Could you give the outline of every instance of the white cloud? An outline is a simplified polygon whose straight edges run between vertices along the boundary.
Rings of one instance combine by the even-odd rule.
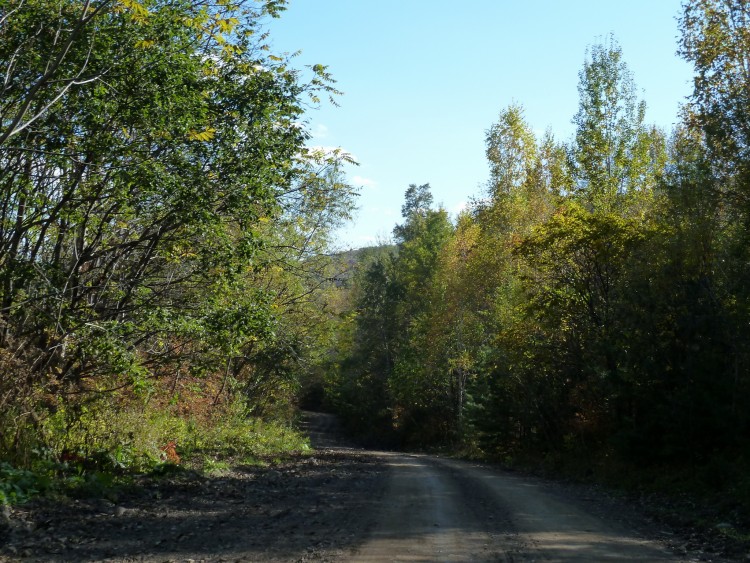
[[[328,137],[329,130],[328,127],[323,124],[318,123],[314,127],[310,132],[311,138],[320,140]]]
[[[459,214],[465,210],[467,209],[468,203],[465,201],[461,201],[453,206],[450,210],[452,213]]]
[[[353,184],[369,188],[373,188],[377,186],[377,182],[371,179],[357,175],[354,175],[351,180]]]

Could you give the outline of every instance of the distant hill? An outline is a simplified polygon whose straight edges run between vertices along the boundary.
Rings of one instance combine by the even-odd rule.
[[[380,256],[391,253],[393,254],[397,253],[398,247],[393,244],[364,247],[340,252],[331,255],[334,265],[335,272],[333,279],[336,286],[342,286],[346,285],[358,269],[366,265]]]

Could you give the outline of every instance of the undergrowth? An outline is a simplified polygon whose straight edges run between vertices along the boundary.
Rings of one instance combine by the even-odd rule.
[[[186,416],[156,406],[132,405],[126,408],[103,401],[83,407],[78,406],[74,409],[59,408],[41,423],[40,439],[32,450],[33,455],[20,459],[0,461],[0,505],[22,503],[39,494],[52,494],[115,497],[118,488],[129,486],[136,475],[149,474],[156,477],[188,469],[209,473],[225,470],[235,463],[246,465],[262,464],[264,459],[309,451],[308,441],[284,420],[264,420],[252,416],[242,401],[236,401],[202,417]]]

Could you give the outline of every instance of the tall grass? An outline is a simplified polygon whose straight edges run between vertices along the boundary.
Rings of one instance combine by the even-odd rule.
[[[168,406],[101,399],[97,402],[68,408],[60,407],[37,426],[37,443],[33,450],[33,459],[23,464],[9,460],[0,460],[0,504],[22,502],[44,490],[69,487],[71,483],[90,484],[114,484],[133,475],[155,471],[178,464],[197,470],[208,470],[217,466],[228,467],[234,463],[251,463],[309,450],[309,442],[285,420],[264,420],[254,416],[243,400],[234,400],[199,416],[180,414]],[[167,455],[170,447],[176,456]]]

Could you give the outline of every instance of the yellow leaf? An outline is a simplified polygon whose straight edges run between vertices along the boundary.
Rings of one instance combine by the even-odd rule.
[[[218,19],[217,24],[219,25],[220,29],[223,33],[229,33],[240,23],[238,19],[233,17],[226,19]]]
[[[203,131],[199,132],[195,130],[188,131],[188,139],[203,142],[211,140],[215,136],[216,128],[209,127]]]
[[[119,0],[119,5],[131,11],[135,20],[138,21],[142,21],[150,15],[150,11],[141,4],[135,0]]]

